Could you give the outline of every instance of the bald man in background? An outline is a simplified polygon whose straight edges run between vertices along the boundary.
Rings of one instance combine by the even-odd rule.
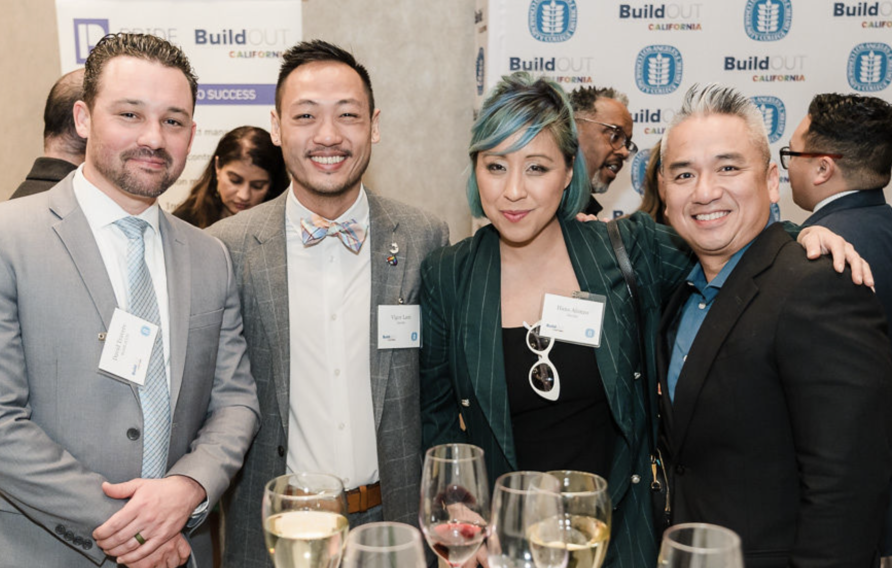
[[[73,104],[82,98],[84,70],[78,69],[62,76],[56,82],[48,95],[44,111],[44,155],[36,159],[29,173],[9,199],[22,197],[48,190],[77,168],[85,160],[86,140],[77,133],[73,116]]]

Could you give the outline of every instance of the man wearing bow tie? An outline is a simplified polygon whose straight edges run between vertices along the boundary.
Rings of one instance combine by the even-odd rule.
[[[271,129],[274,142],[281,146],[292,181],[291,190],[272,201],[215,224],[208,230],[229,245],[242,298],[247,341],[262,411],[262,427],[224,508],[226,527],[224,565],[242,568],[271,566],[264,544],[260,510],[264,484],[273,477],[294,471],[321,471],[340,476],[347,490],[350,526],[382,520],[416,523],[421,461],[417,348],[386,348],[400,331],[388,327],[388,322],[405,316],[420,327],[418,308],[419,265],[429,252],[448,243],[448,228],[432,215],[369,192],[360,181],[369,163],[372,144],[379,141],[379,116],[367,71],[346,51],[322,41],[302,42],[286,52],[278,81]],[[419,340],[410,329],[400,345]]]

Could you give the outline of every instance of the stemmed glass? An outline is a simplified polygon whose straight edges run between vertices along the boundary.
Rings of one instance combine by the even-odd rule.
[[[419,518],[419,524],[429,545],[437,555],[453,567],[460,566],[474,555],[487,535],[487,528],[490,516],[489,488],[484,459],[484,453],[481,448],[466,444],[444,444],[429,449],[426,454],[423,469]]]
[[[611,531],[612,508],[607,488],[607,481],[598,475],[584,472],[564,470],[547,472],[559,480],[561,484],[560,492],[563,509],[563,516],[549,518],[535,526],[532,531],[531,537],[535,545],[565,548],[568,552],[567,568],[599,568],[603,562],[606,554]]]
[[[503,475],[497,479],[493,499],[493,518],[488,544],[488,560],[492,568],[564,568],[567,562],[568,552],[559,539],[555,547],[552,542],[542,542],[535,538],[542,523],[553,523],[563,515],[559,480],[553,476],[539,472],[511,472]]]
[[[427,568],[420,531],[409,524],[392,522],[379,522],[362,525],[350,531],[344,556],[343,568]]]
[[[663,536],[658,563],[659,568],[743,568],[740,537],[729,529],[716,525],[704,523],[688,523],[673,526],[666,530]]]
[[[267,547],[276,568],[337,568],[343,551],[349,526],[346,516],[347,508],[343,485],[340,479],[329,474],[295,473],[275,478],[266,484],[262,505],[263,526]]]

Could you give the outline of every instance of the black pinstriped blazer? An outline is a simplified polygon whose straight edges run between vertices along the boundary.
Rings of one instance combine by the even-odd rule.
[[[500,474],[517,469],[504,371],[501,316],[499,235],[492,226],[481,229],[474,237],[433,253],[422,266],[423,344],[421,362],[421,386],[423,447],[458,441],[476,444],[485,450],[491,484]],[[645,407],[645,386],[634,377],[639,367],[637,331],[633,306],[603,223],[562,222],[563,234],[580,289],[607,296],[601,346],[596,350],[597,364],[620,436],[616,442],[609,484],[614,507],[612,538],[606,566],[626,568],[652,566],[656,563],[657,539],[651,524],[648,482],[649,468]],[[663,301],[693,266],[687,247],[672,230],[655,224],[648,216],[639,213],[618,223],[637,276],[649,341],[647,357],[648,376],[656,378],[653,345]],[[459,427],[459,412],[468,428],[464,433]],[[655,396],[647,401],[656,409]]]

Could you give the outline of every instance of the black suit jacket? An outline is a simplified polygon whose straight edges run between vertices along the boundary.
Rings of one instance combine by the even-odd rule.
[[[60,159],[44,157],[36,158],[34,165],[24,181],[22,182],[9,199],[14,199],[46,191],[54,186],[67,176],[68,174],[76,169],[77,165],[71,163]]]
[[[731,528],[742,537],[746,567],[866,567],[876,563],[892,463],[892,423],[888,409],[892,403],[892,367],[885,319],[871,290],[851,284],[850,274],[836,274],[827,260],[807,261],[801,247],[793,242],[780,225],[772,225],[757,238],[724,284],[694,341],[678,381],[673,405],[666,396],[661,400],[664,432],[672,474],[673,522],[710,522]],[[660,327],[659,365],[664,393],[670,352],[664,337],[689,293],[684,284],[671,300]]]

